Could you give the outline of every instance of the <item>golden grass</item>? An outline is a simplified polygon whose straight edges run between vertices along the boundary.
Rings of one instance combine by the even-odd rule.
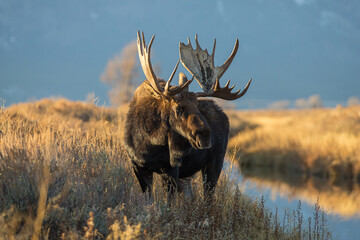
[[[239,160],[242,166],[253,167],[264,167],[282,171],[293,171],[304,172],[322,177],[339,178],[360,182],[360,107],[354,106],[345,108],[339,107],[335,109],[294,110],[280,111],[264,111],[240,112],[230,118],[230,122],[242,120],[256,126],[256,128],[246,129],[230,140],[229,147],[232,152],[236,152]]]
[[[221,175],[213,202],[209,203],[202,198],[202,185],[198,176],[194,181],[195,199],[188,199],[178,195],[170,206],[167,202],[165,190],[156,179],[154,190],[154,198],[150,200],[144,197],[133,173],[122,144],[122,139],[124,127],[123,122],[126,106],[117,110],[63,99],[57,100],[44,99],[38,102],[21,104],[0,110],[0,239],[18,238],[23,239],[96,239],[284,239],[329,239],[331,235],[324,224],[325,220],[315,219],[308,225],[304,222],[302,215],[286,215],[288,221],[281,223],[278,218],[277,213],[273,214],[265,209],[263,201],[253,202],[241,193],[225,172]],[[317,207],[314,212],[320,213]]]

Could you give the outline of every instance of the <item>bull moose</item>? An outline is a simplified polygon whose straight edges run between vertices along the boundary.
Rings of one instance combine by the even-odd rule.
[[[204,99],[204,97],[213,97],[228,100],[234,100],[243,96],[249,88],[251,82],[251,78],[243,91],[232,92],[234,86],[229,87],[230,79],[224,87],[220,87],[219,81],[235,57],[239,44],[237,38],[232,53],[221,67],[214,67],[215,40],[212,55],[208,54],[207,50],[201,49],[196,36],[196,49],[193,48],[188,38],[188,44],[180,43],[179,49],[180,57],[168,81],[161,80],[155,74],[151,63],[150,54],[152,44],[155,36],[153,34],[148,47],[145,41],[144,35],[137,32],[137,39],[138,54],[146,79],[136,90],[132,99],[126,119],[125,145],[127,152],[131,159],[134,172],[144,193],[148,192],[150,196],[153,178],[153,173],[160,174],[166,185],[170,196],[178,189],[180,192],[179,179],[187,179],[201,170],[205,197],[211,197],[221,172],[227,147],[229,130],[229,122],[225,113],[211,100]],[[170,86],[178,66],[180,60],[185,67],[193,76],[189,81],[184,73],[179,73],[179,86]],[[188,91],[188,87],[195,78],[204,91],[195,93]]]

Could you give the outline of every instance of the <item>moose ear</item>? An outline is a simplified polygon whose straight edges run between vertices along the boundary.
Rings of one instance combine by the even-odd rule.
[[[188,80],[185,74],[181,72],[179,74],[179,85],[181,85],[188,81]],[[189,87],[188,86],[182,91],[187,91],[187,92],[189,91]]]

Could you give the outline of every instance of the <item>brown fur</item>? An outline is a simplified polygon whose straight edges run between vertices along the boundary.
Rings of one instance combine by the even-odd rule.
[[[220,108],[211,100],[198,100],[193,92],[182,91],[173,98],[157,95],[145,80],[142,85],[138,87],[131,102],[126,121],[125,144],[133,165],[134,171],[144,192],[151,192],[152,181],[154,172],[162,175],[163,179],[167,182],[169,191],[173,192],[177,186],[179,178],[183,179],[191,176],[201,170],[203,176],[205,192],[210,194],[214,190],[221,171],[228,141],[229,125],[228,118]],[[164,80],[159,80],[161,88],[165,84]]]

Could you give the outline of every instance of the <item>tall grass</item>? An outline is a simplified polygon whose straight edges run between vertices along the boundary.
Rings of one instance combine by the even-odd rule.
[[[325,178],[332,178],[334,182],[339,180],[360,182],[360,107],[353,106],[348,108],[299,110],[276,111],[239,112],[232,119],[239,118],[257,127],[246,129],[230,140],[229,146],[232,152],[237,152],[241,165],[254,168],[259,167],[264,167],[282,171],[302,172],[313,175]]]
[[[144,197],[133,173],[122,144],[124,112],[126,108],[115,110],[78,102],[71,102],[64,99],[58,100],[45,100],[37,102],[17,105],[0,110],[0,239],[18,238],[23,239],[197,239],[329,239],[331,235],[325,225],[325,221],[315,217],[309,225],[303,224],[302,215],[285,214],[286,219],[282,223],[277,214],[265,209],[263,200],[251,201],[238,190],[236,183],[232,181],[228,174],[223,173],[219,181],[213,202],[208,202],[202,198],[202,185],[199,175],[194,180],[194,200],[178,195],[170,206],[167,202],[166,193],[157,177],[155,181],[154,196],[150,201]],[[316,213],[321,214],[320,209],[316,209]]]

